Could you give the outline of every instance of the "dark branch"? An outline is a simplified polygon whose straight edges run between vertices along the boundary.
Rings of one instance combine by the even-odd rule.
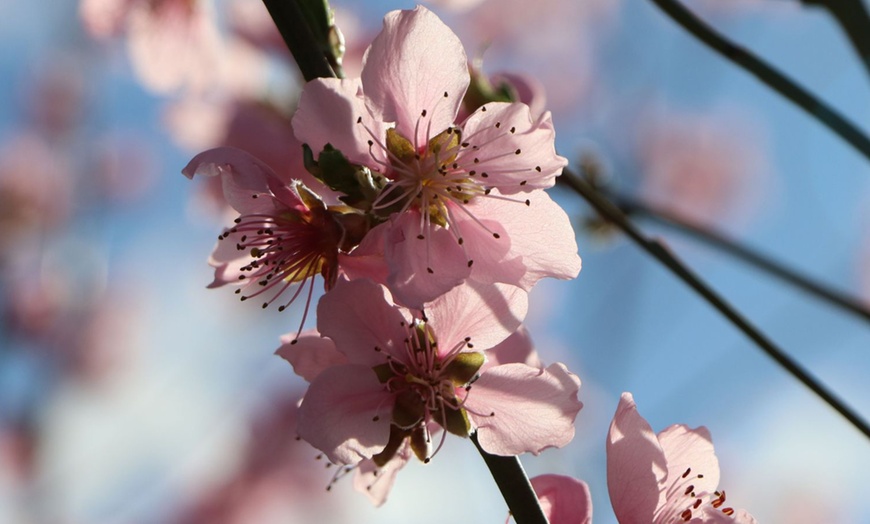
[[[627,216],[640,216],[677,230],[693,238],[738,258],[812,295],[861,318],[870,323],[870,310],[861,300],[837,291],[824,284],[815,281],[771,258],[733,240],[721,233],[708,229],[674,213],[627,197],[606,194]]]
[[[805,5],[816,6],[827,9],[834,17],[843,29],[866,69],[870,74],[870,16],[862,0],[802,0]]]
[[[749,338],[766,354],[785,370],[812,391],[844,417],[854,426],[866,436],[870,438],[870,425],[819,381],[776,345],[765,335],[698,277],[662,244],[654,240],[649,239],[628,220],[618,207],[603,196],[581,177],[565,169],[559,179],[583,198],[605,219],[619,228],[644,250],[664,265],[676,276],[695,291]]]
[[[870,140],[860,129],[822,101],[776,70],[744,49],[728,41],[675,0],[650,0],[677,23],[709,47],[755,76],[777,92],[800,107],[851,145],[870,160]]]
[[[305,80],[309,81],[318,78],[327,78],[336,76],[327,59],[320,47],[308,23],[304,14],[296,0],[262,0],[295,60]]]
[[[506,502],[517,524],[549,524],[542,510],[536,495],[517,456],[504,456],[492,455],[481,448],[476,433],[471,435],[471,439],[483,458]]]

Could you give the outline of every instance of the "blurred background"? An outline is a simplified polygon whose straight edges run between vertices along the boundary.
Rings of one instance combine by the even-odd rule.
[[[224,143],[245,148],[279,170],[298,156],[285,145],[300,80],[263,6],[256,0],[43,0],[0,1],[0,256],[0,523],[90,523],[503,522],[508,511],[472,444],[451,438],[432,464],[411,463],[402,471],[387,504],[377,509],[352,488],[351,478],[336,479],[316,450],[295,439],[294,408],[306,385],[274,352],[281,334],[297,329],[299,307],[281,313],[238,301],[229,289],[205,290],[213,275],[205,261],[220,231],[234,218],[213,187],[183,178],[179,172],[195,153]],[[870,170],[867,160],[795,107],[694,40],[648,2],[617,0],[454,0],[427,4],[453,28],[486,74],[526,74],[542,85],[556,125],[558,150],[575,165],[594,166],[611,191],[651,203],[738,239],[816,279],[870,303]],[[869,523],[870,442],[780,369],[692,292],[620,235],[601,225],[576,195],[556,187],[551,193],[573,216],[584,268],[575,282],[543,281],[533,292],[528,324],[544,361],[563,361],[583,380],[576,438],[569,446],[522,459],[530,475],[551,472],[577,476],[591,485],[596,523],[615,523],[606,491],[604,441],[620,393],[629,390],[656,432],[676,422],[711,429],[729,502],[750,511],[760,522]],[[664,241],[738,308],[863,415],[870,417],[870,325],[663,226],[638,218],[645,230]],[[720,30],[777,66],[870,132],[870,76],[829,14],[789,0],[695,0],[687,4]],[[386,11],[414,3],[383,1],[334,3],[338,23],[347,38],[346,70],[353,76]]]

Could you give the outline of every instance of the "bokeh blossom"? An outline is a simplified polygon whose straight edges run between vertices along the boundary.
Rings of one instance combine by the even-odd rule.
[[[549,112],[533,119],[529,107],[521,103],[487,103],[458,125],[456,119],[469,83],[467,57],[457,36],[429,11],[421,6],[412,11],[394,11],[385,17],[383,30],[367,50],[360,80],[318,79],[305,85],[293,123],[297,138],[317,152],[330,143],[352,161],[386,177],[386,184],[370,211],[388,218],[375,235],[381,235],[388,286],[397,302],[417,308],[470,278],[483,282],[503,282],[529,289],[540,277],[574,278],[581,268],[573,232],[566,215],[542,190],[552,186],[567,161],[555,153],[553,128]],[[431,52],[432,42],[437,42],[438,53]]]
[[[573,422],[582,405],[576,397],[581,382],[560,363],[545,368],[527,363],[536,362],[525,332],[514,333],[527,309],[526,293],[507,285],[456,288],[428,305],[421,314],[393,305],[386,289],[368,280],[340,281],[318,304],[318,330],[322,336],[304,335],[295,342],[287,336],[277,353],[291,363],[297,374],[312,382],[299,409],[298,435],[322,451],[335,463],[354,465],[368,459],[382,467],[408,448],[425,463],[440,449],[447,432],[465,437],[476,430],[481,447],[493,454],[512,455],[563,446],[574,437]],[[436,445],[433,435],[436,425],[445,431]]]
[[[701,427],[692,429],[680,424],[671,426],[656,435],[646,421],[639,414],[631,393],[623,393],[610,427],[607,443],[607,480],[611,502],[618,521],[623,524],[642,522],[661,524],[674,522],[709,523],[756,523],[755,519],[744,510],[736,510],[727,504],[725,490],[718,490],[719,467],[708,429]]]

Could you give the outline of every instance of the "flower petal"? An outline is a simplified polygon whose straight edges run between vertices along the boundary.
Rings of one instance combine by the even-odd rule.
[[[658,440],[666,458],[668,470],[667,484],[671,485],[683,481],[684,474],[689,471],[688,476],[694,479],[690,481],[696,493],[713,493],[718,487],[720,476],[718,461],[714,449],[709,431],[704,426],[693,430],[682,424],[677,424],[669,427],[658,434]],[[686,501],[681,492],[677,494],[679,502]],[[696,478],[700,474],[702,478]]]
[[[392,11],[385,16],[383,29],[366,52],[361,76],[363,89],[369,108],[387,122],[395,122],[397,131],[419,147],[423,145],[433,136],[443,131],[453,124],[469,82],[466,54],[458,37],[434,14],[422,5],[411,11]]]
[[[382,467],[377,466],[372,459],[367,459],[360,462],[353,480],[354,489],[365,494],[376,507],[381,506],[386,500],[398,473],[408,462],[412,453],[410,446],[407,439],[393,457]]]
[[[567,164],[567,159],[558,155],[555,150],[555,134],[550,113],[546,112],[534,121],[531,117],[529,107],[521,103],[507,103],[499,102],[484,105],[469,117],[462,127],[462,140],[469,145],[463,148],[456,160],[460,165],[469,166],[479,173],[486,173],[487,184],[499,189],[503,193],[508,194],[552,187],[556,178]]]
[[[524,195],[530,204],[526,205],[496,198],[477,198],[469,209],[478,216],[484,216],[499,223],[509,237],[510,247],[504,258],[511,265],[521,261],[523,268],[518,278],[514,269],[508,274],[486,277],[487,273],[498,272],[500,268],[493,269],[485,265],[486,260],[476,261],[471,276],[478,281],[496,277],[500,281],[517,285],[528,290],[543,277],[566,279],[576,278],[581,268],[581,260],[578,254],[574,230],[565,211],[543,191],[534,191]],[[493,190],[490,195],[500,196],[499,191]]]
[[[531,339],[525,326],[520,326],[517,330],[502,342],[488,350],[486,354],[487,359],[480,371],[482,372],[492,367],[509,363],[522,363],[532,367],[543,369],[543,365],[534,349]]]
[[[482,351],[493,347],[503,341],[518,328],[525,316],[528,308],[528,294],[520,288],[504,284],[485,285],[468,280],[465,285],[458,286],[431,302],[425,306],[429,324],[438,338],[439,348],[443,353],[464,342],[471,344],[475,351]]]
[[[631,393],[623,393],[609,430],[607,445],[607,479],[609,493],[614,512],[619,522],[652,522],[657,509],[665,504],[665,495],[662,488],[667,472],[667,464],[664,452],[650,426],[639,414]]]
[[[411,319],[398,308],[393,306],[385,289],[381,286],[365,279],[351,281],[341,280],[337,282],[336,286],[320,299],[317,310],[318,329],[322,335],[331,338],[335,343],[336,348],[347,357],[349,362],[367,365],[371,367],[385,362],[385,354],[396,354],[403,349],[403,340],[407,335],[404,327]]]
[[[290,363],[293,367],[295,373],[310,383],[322,372],[332,366],[347,364],[347,358],[341,353],[336,350],[334,342],[330,339],[321,337],[316,331],[310,331],[302,334],[297,340],[295,333],[282,336],[281,341],[282,345],[276,350],[276,354]]]
[[[580,385],[580,380],[559,363],[540,369],[522,364],[514,363],[490,368],[473,383],[465,404],[469,417],[476,428],[481,446],[488,452],[499,455],[517,455],[524,452],[539,453],[549,447],[561,447],[571,441],[574,435],[574,421],[583,404],[576,398]]]
[[[299,436],[325,453],[332,463],[354,464],[365,458],[370,458],[382,450],[388,444],[390,428],[390,416],[393,406],[394,396],[386,390],[372,370],[362,365],[349,364],[329,367],[321,372],[311,384],[299,408],[297,431]]]
[[[373,119],[366,108],[363,98],[359,96],[360,84],[359,79],[342,79],[327,78],[312,80],[304,86],[292,124],[297,139],[311,148],[316,159],[319,154],[327,143],[339,150],[353,163],[372,166],[372,154],[380,161],[384,161],[386,156],[382,148],[368,146],[368,140],[383,143],[386,132],[386,125],[378,120]]]
[[[391,219],[391,224],[385,244],[385,258],[389,267],[388,286],[396,302],[411,308],[418,309],[463,282],[471,272],[465,254],[457,241],[449,231],[439,226],[433,226],[426,230],[421,229],[421,218],[418,210],[410,210]]]
[[[201,153],[195,156],[181,172],[191,180],[195,175],[221,177],[224,195],[228,203],[241,214],[258,213],[267,213],[283,207],[282,204],[288,207],[304,206],[297,196],[294,201],[282,202],[273,198],[271,188],[283,185],[273,170],[263,162],[243,150],[230,147],[219,147]]]
[[[542,508],[550,524],[592,524],[592,503],[589,489],[585,482],[567,476],[552,474],[538,475],[530,480],[537,495]]]

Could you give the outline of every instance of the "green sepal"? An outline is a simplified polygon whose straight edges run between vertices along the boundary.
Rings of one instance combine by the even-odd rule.
[[[429,461],[430,444],[427,433],[422,425],[413,428],[410,434],[410,444],[411,448],[419,460],[425,463]]]
[[[388,151],[400,161],[403,163],[408,163],[412,161],[417,153],[412,143],[398,132],[395,128],[389,128],[386,133],[386,146]]]
[[[463,437],[468,437],[471,431],[471,426],[470,421],[465,410],[461,408],[457,410],[447,408],[445,412],[445,421],[446,426],[444,429],[453,434]]]
[[[312,149],[307,144],[303,144],[303,160],[306,170],[333,190],[344,194],[338,198],[349,206],[367,211],[383,186],[384,180],[379,176],[374,176],[368,168],[350,163],[340,150],[336,149],[330,144],[326,144],[315,161]]]
[[[389,363],[383,363],[372,368],[378,378],[379,382],[383,384],[387,382],[391,378],[395,376],[393,369]]]
[[[485,363],[485,356],[479,352],[470,352],[466,353],[460,353],[453,358],[443,372],[458,386],[462,386],[470,382],[477,374],[480,368]]]
[[[469,67],[470,79],[470,83],[463,100],[463,105],[468,112],[472,113],[485,104],[492,102],[518,102],[518,97],[516,91],[509,83],[503,82],[498,85],[494,86],[484,74],[478,69],[474,67]]]
[[[421,396],[412,390],[406,390],[397,394],[393,410],[392,417],[393,423],[401,428],[410,428],[420,423],[425,418],[425,405]]]
[[[372,457],[373,462],[380,467],[384,466],[394,457],[402,443],[408,434],[406,431],[402,430],[394,425],[391,425],[388,443],[382,451]]]

